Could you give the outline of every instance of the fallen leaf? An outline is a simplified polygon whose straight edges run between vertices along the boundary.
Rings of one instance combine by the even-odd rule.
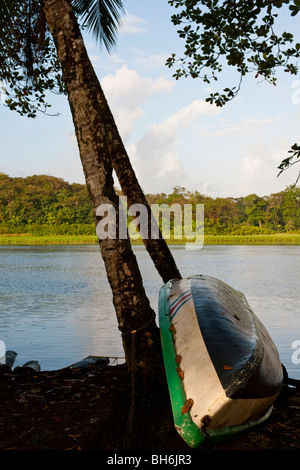
[[[176,332],[176,331],[175,327],[172,323],[169,328],[169,331],[173,334],[177,333]]]
[[[168,300],[174,296],[175,294],[174,292],[172,295],[171,293],[168,297]]]
[[[176,355],[175,358],[176,363],[179,365],[180,365],[182,358],[182,356],[180,355]]]
[[[192,398],[189,398],[186,402],[184,406],[182,408],[182,415],[186,414],[191,408],[193,406],[194,402]]]
[[[54,416],[50,418],[52,419],[51,420],[55,421],[56,422],[61,422],[62,421],[59,417],[55,416]]]
[[[176,370],[179,377],[183,380],[184,378],[184,374],[180,367],[179,366]]]
[[[93,424],[99,421],[99,418],[90,418],[89,423],[92,424]]]
[[[91,398],[91,401],[93,401],[97,400],[101,398],[101,393],[98,393],[95,397]]]

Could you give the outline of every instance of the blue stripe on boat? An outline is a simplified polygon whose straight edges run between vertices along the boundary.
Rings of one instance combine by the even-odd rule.
[[[170,315],[172,319],[173,319],[180,309],[188,300],[192,299],[192,294],[191,290],[189,290],[184,293],[175,301],[171,304],[170,305]]]

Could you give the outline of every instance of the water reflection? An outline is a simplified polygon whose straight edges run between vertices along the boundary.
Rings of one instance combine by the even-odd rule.
[[[8,348],[18,351],[16,365],[20,365],[28,360],[38,359],[43,369],[52,369],[69,365],[90,354],[99,355],[123,355],[122,343],[112,302],[112,295],[106,278],[104,266],[98,246],[66,246],[20,247],[2,246],[0,250],[0,339],[4,341]],[[214,276],[243,292],[254,311],[264,323],[277,345],[282,360],[292,376],[300,378],[300,366],[292,363],[292,342],[300,338],[300,302],[299,287],[300,247],[262,246],[205,246],[201,251],[190,251],[180,247],[172,247],[172,251],[183,276],[202,273]],[[162,282],[143,246],[134,247],[143,277],[145,288],[153,308],[157,311],[158,292]]]

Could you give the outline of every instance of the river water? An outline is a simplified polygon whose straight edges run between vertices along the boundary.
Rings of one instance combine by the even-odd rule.
[[[30,360],[38,360],[43,370],[50,370],[65,367],[89,355],[120,356],[124,355],[111,295],[98,245],[78,246],[57,246],[0,246],[0,340],[4,342],[7,349],[14,350],[18,353],[15,365],[21,365]],[[203,273],[219,278],[236,289],[243,292],[256,315],[260,318],[271,335],[279,351],[280,356],[291,377],[300,378],[300,246],[205,246],[200,250],[186,250],[182,245],[170,248],[183,276]],[[158,295],[162,282],[143,246],[135,246],[135,251],[143,277],[145,288],[153,308],[157,312]]]

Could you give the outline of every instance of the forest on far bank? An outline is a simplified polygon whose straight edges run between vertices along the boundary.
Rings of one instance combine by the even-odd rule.
[[[12,177],[0,172],[0,234],[23,233],[29,233],[33,235],[95,235],[95,225],[86,187],[82,184],[74,183],[70,184],[61,178],[45,175],[36,175],[24,178],[18,177]],[[287,232],[300,232],[300,186],[290,186],[278,193],[262,197],[252,194],[245,197],[220,197],[214,198],[176,186],[171,194],[146,194],[149,204],[178,204],[182,205],[187,204],[204,204],[204,229],[206,234],[216,235],[225,234],[244,235],[269,234]]]

